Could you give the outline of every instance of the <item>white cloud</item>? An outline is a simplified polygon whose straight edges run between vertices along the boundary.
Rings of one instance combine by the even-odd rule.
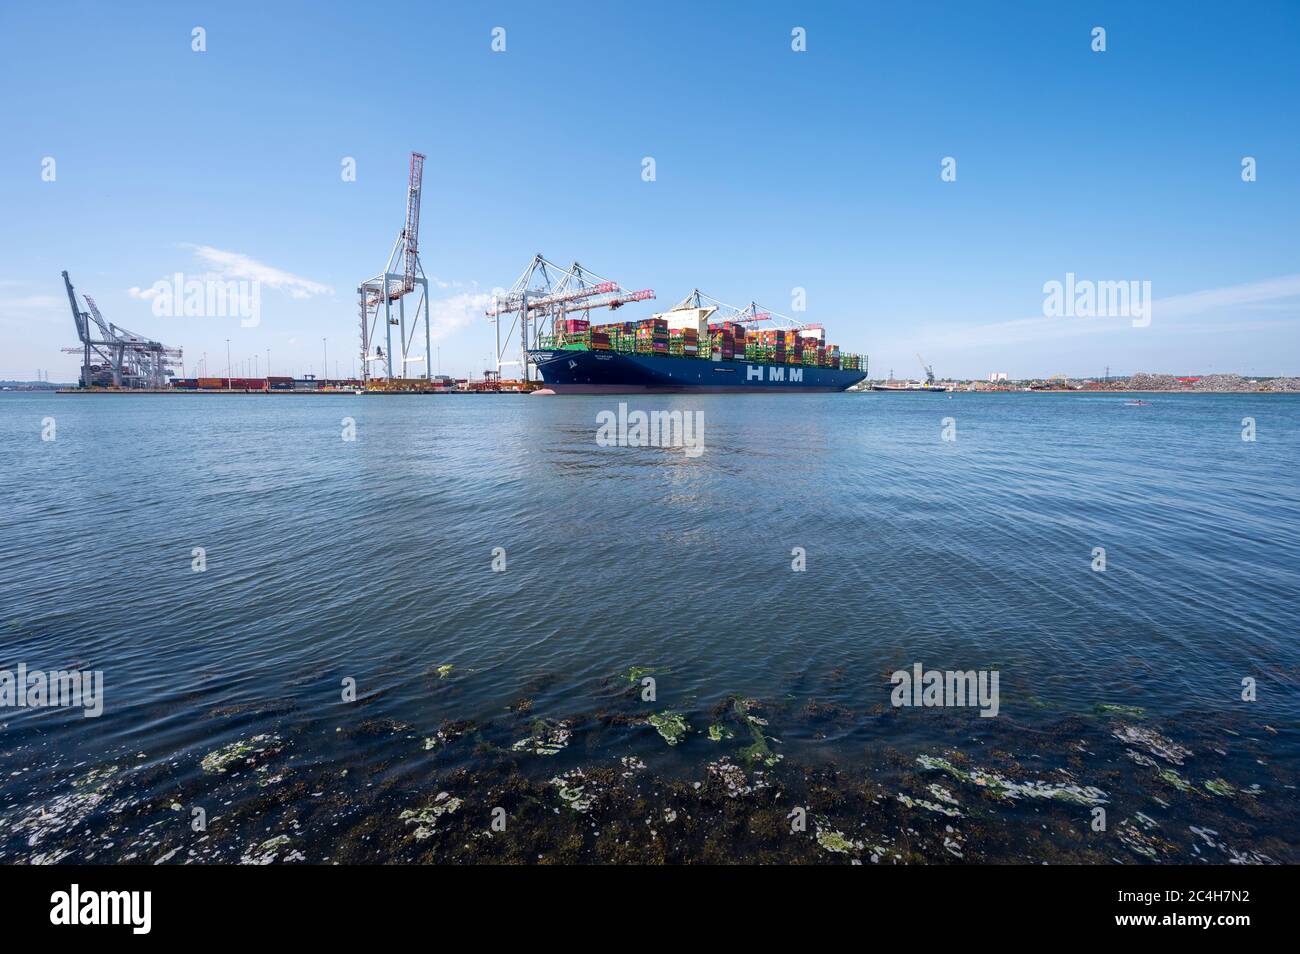
[[[1266,307],[1279,310],[1290,308],[1300,315],[1300,301],[1286,305],[1286,300],[1300,296],[1300,275],[1290,275],[1263,281],[1200,291],[1156,299],[1151,304],[1152,326],[1167,330],[1198,331],[1250,330],[1259,326],[1260,322],[1244,323],[1229,313],[1235,311],[1253,311]],[[1122,333],[1132,329],[1128,318],[1068,318],[1040,317],[1017,319],[971,327],[956,325],[942,325],[927,329],[923,340],[927,347],[959,349],[986,346],[1003,346],[1055,340],[1099,333]],[[1170,320],[1220,312],[1229,321],[1219,324],[1196,324]]]
[[[259,282],[262,286],[278,290],[295,299],[306,299],[321,295],[334,295],[334,289],[327,285],[285,271],[266,264],[244,254],[204,245],[182,243],[181,247],[190,249],[206,270],[203,275],[187,275],[186,278],[228,281],[242,280]],[[148,288],[133,286],[126,291],[129,296],[139,300],[150,300],[160,294],[159,284],[171,281],[170,275]]]
[[[246,255],[203,245],[186,244],[182,246],[192,249],[197,258],[201,261],[218,277],[224,280],[255,280],[266,286],[285,292],[292,298],[303,299],[325,294],[333,295],[335,291],[331,287],[260,262]]]
[[[492,296],[486,293],[464,292],[446,299],[430,301],[431,335],[435,341],[444,340],[466,326],[485,317],[485,311],[491,302]]]
[[[1160,299],[1154,302],[1153,315],[1160,317],[1177,317],[1208,312],[1228,307],[1237,307],[1275,301],[1300,296],[1300,275],[1290,275],[1264,281],[1202,291]]]
[[[40,294],[8,299],[0,299],[0,309],[31,309],[54,308],[61,305],[66,307],[68,303],[66,297],[61,297]]]

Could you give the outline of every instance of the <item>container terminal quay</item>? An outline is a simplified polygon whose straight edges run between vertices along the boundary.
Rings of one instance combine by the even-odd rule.
[[[200,375],[185,374],[182,350],[106,321],[91,295],[78,296],[67,271],[62,276],[79,343],[61,350],[82,358],[77,387],[58,388],[59,393],[207,394],[335,394],[668,393],[686,392],[775,393],[868,391],[901,394],[995,391],[1087,392],[1092,391],[1300,391],[1300,379],[1289,377],[1244,377],[1236,374],[1182,375],[1139,373],[1076,379],[1061,375],[1016,381],[997,371],[984,380],[940,380],[919,353],[915,356],[924,376],[916,379],[869,378],[868,356],[843,350],[829,340],[824,325],[798,321],[752,301],[737,307],[696,289],[672,307],[633,321],[616,321],[623,307],[656,299],[652,289],[630,289],[577,263],[562,267],[538,253],[508,290],[497,295],[483,317],[495,327],[494,357],[479,378],[461,378],[434,373],[429,284],[421,263],[418,242],[424,154],[410,154],[405,215],[383,270],[357,285],[358,347],[352,376],[275,375],[265,374],[240,374],[228,355],[225,375],[211,376],[205,354]]]
[[[798,321],[752,302],[744,306],[731,305],[696,289],[671,308],[634,320],[613,320],[623,307],[656,299],[653,289],[630,289],[577,263],[562,266],[537,253],[509,289],[496,295],[484,317],[495,327],[494,358],[479,380],[435,374],[428,280],[421,261],[418,243],[424,154],[410,154],[405,215],[381,272],[357,284],[358,349],[352,377],[237,375],[228,356],[225,375],[186,375],[182,350],[106,321],[91,295],[78,296],[68,272],[61,273],[80,344],[62,349],[82,358],[77,393],[318,394],[705,392],[783,393],[844,391],[862,385],[867,377],[867,356],[842,350],[828,338],[823,325]],[[201,296],[216,315],[233,301],[220,283],[208,282]],[[185,314],[192,305],[186,288]]]

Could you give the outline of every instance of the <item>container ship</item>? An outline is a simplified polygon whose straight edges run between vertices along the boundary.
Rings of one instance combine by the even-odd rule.
[[[596,325],[583,318],[557,321],[554,335],[539,337],[539,348],[528,350],[529,361],[536,366],[546,386],[556,393],[598,394],[603,393],[708,391],[721,393],[790,392],[842,392],[867,378],[867,357],[841,352],[838,346],[826,343],[824,329],[816,324],[790,329],[750,329],[741,321],[709,322],[717,307],[680,307],[639,321]]]

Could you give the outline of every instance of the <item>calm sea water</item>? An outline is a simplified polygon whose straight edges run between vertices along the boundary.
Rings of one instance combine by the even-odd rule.
[[[773,748],[791,765],[833,762],[844,771],[870,771],[882,745],[905,755],[1007,740],[1095,722],[1098,738],[1113,735],[1096,714],[1099,703],[1142,708],[1143,724],[1169,736],[1222,721],[1219,749],[1236,788],[1262,780],[1275,801],[1293,801],[1298,741],[1297,601],[1300,596],[1300,398],[1282,395],[1149,395],[1150,407],[1127,407],[1123,396],[1012,394],[631,397],[632,408],[702,410],[706,451],[693,459],[678,449],[597,447],[596,414],[619,399],[576,397],[72,396],[0,395],[5,504],[0,513],[0,668],[103,670],[103,717],[66,710],[0,709],[0,804],[8,859],[34,850],[28,818],[96,766],[128,766],[138,777],[114,794],[147,804],[204,782],[203,756],[258,733],[286,740],[294,772],[427,787],[431,759],[422,743],[450,720],[500,728],[506,742],[520,718],[568,721],[574,740],[539,771],[633,753],[667,776],[690,777],[713,752],[702,735],[668,747],[655,731],[581,734],[583,723],[612,701],[635,714],[640,699],[625,700],[630,666],[655,669],[657,701],[641,708],[682,712],[698,733],[730,695],[766,701]],[[891,708],[889,673],[919,663],[935,669],[998,669],[1002,681],[1000,717]],[[470,746],[443,754],[442,769],[471,766],[480,755]],[[1245,835],[1295,840],[1246,812]],[[358,703],[341,701],[346,679],[356,680]],[[1245,677],[1257,681],[1256,701],[1241,700]],[[1256,420],[1257,441],[1241,440],[1246,417]],[[505,572],[492,571],[494,547],[505,550]],[[55,440],[42,441],[42,419],[54,418]],[[1095,547],[1105,548],[1106,571],[1093,571]],[[356,440],[343,440],[344,417],[356,420]],[[806,571],[792,570],[795,547],[806,553]],[[194,572],[194,548],[204,549],[207,570]],[[954,418],[956,440],[943,440],[944,418]],[[1249,736],[1268,751],[1232,746]],[[124,858],[121,842],[97,860]]]

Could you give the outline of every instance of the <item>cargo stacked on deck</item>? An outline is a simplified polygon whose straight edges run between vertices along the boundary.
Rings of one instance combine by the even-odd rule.
[[[615,346],[618,351],[626,353],[634,352],[636,347],[636,322],[623,322],[614,326]]]
[[[646,354],[669,354],[669,333],[666,319],[650,318],[638,322],[635,333],[635,349],[637,353]]]
[[[585,319],[566,319],[557,323],[556,328],[556,346],[567,350],[585,350],[591,348],[591,330],[589,321]]]
[[[710,333],[710,357],[714,360],[732,360],[735,356],[735,342],[731,332],[720,330]]]
[[[194,390],[198,388],[198,378],[173,378],[171,382],[172,389],[177,390]]]
[[[787,332],[787,364],[802,364],[803,345],[801,337],[798,331]]]
[[[267,379],[269,390],[284,390],[291,391],[294,387],[294,378],[286,376],[274,376]]]
[[[591,326],[592,342],[592,348],[598,350],[608,350],[622,352],[628,352],[633,350],[633,334],[634,324],[621,322]],[[603,339],[605,343],[604,348],[599,344]]]
[[[688,357],[699,357],[699,339],[697,330],[693,328],[683,328],[669,331],[669,348],[668,353],[675,356]]]
[[[865,371],[865,357],[840,353],[839,347],[826,342],[823,326],[803,324],[795,328],[754,328],[749,322],[771,318],[752,305],[748,311],[731,310],[740,320],[709,323],[718,306],[701,306],[698,292],[689,302],[639,321],[590,324],[584,319],[561,317],[539,341],[540,349],[528,351],[545,380],[573,393],[600,393],[621,388],[670,391],[698,389],[716,391],[748,391],[760,389],[844,390],[859,382]]]
[[[771,353],[770,360],[777,364],[786,364],[786,332],[782,329],[775,329],[777,330],[765,331],[763,334],[770,336]]]

